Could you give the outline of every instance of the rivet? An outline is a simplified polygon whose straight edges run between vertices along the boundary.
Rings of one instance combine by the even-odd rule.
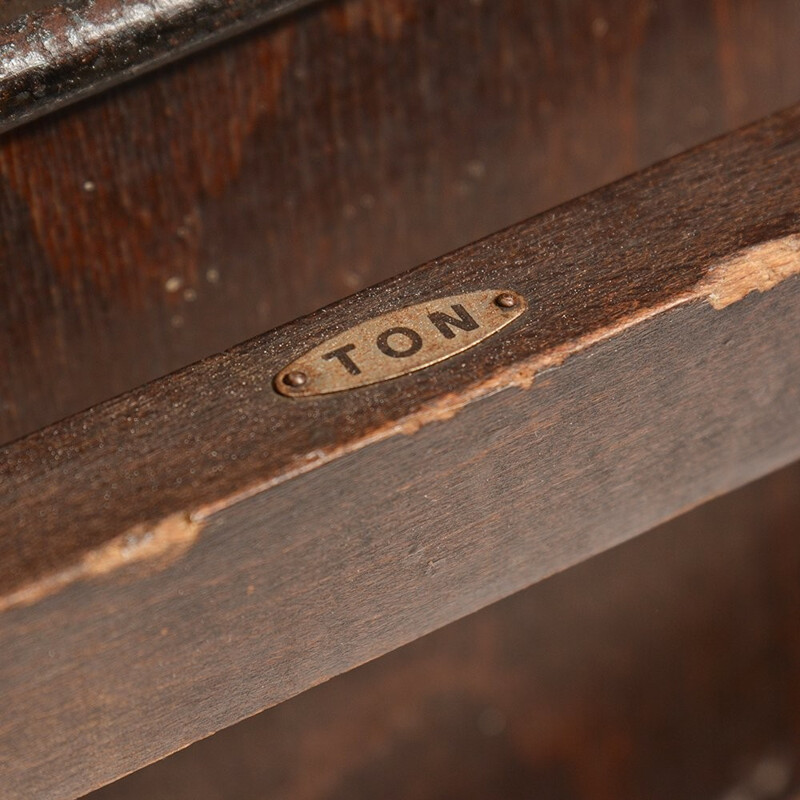
[[[517,304],[517,298],[511,293],[504,292],[496,296],[494,303],[501,308],[514,308]]]
[[[299,388],[305,385],[308,380],[307,376],[304,372],[298,371],[293,371],[283,375],[283,383],[293,388]]]

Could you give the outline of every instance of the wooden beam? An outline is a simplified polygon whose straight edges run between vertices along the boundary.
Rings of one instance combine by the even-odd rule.
[[[0,635],[4,715],[0,730],[0,781],[10,797],[73,797],[654,526],[677,513],[800,457],[800,346],[800,109],[795,108],[549,212],[17,442],[0,451],[4,500],[0,513],[0,594],[5,610]],[[329,336],[401,306],[490,287],[513,288],[530,304],[524,316],[478,346],[407,377],[317,398],[287,399],[273,391],[271,379],[282,367]]]

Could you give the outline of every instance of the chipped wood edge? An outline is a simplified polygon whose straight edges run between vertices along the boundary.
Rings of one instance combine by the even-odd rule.
[[[752,292],[766,292],[793,275],[800,273],[800,234],[793,234],[750,247],[725,259],[712,269],[699,288],[707,301],[714,309],[720,310],[743,299]]]
[[[146,564],[149,570],[163,570],[183,555],[194,544],[203,524],[192,520],[188,514],[178,513],[165,518],[154,526],[138,525],[95,549],[87,552],[76,563],[57,571],[0,598],[0,613],[18,606],[29,605],[57,592],[76,582],[99,578],[117,572],[120,568]]]

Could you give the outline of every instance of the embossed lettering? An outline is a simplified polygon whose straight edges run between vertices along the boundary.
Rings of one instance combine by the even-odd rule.
[[[408,357],[416,353],[422,348],[423,342],[421,337],[417,332],[410,328],[406,327],[394,327],[385,331],[378,336],[376,342],[377,347],[386,355],[395,358],[403,358]],[[389,343],[389,336],[403,336],[407,338],[409,342],[409,346],[401,350],[394,347]]]
[[[457,318],[440,311],[429,313],[428,318],[436,327],[446,339],[453,339],[457,334],[450,326],[466,331],[475,330],[480,326],[461,304],[454,304],[450,307],[458,316]]]
[[[354,344],[347,344],[321,356],[323,360],[337,359],[345,368],[350,374],[355,375],[361,374],[361,370],[353,360],[346,354],[357,348]]]

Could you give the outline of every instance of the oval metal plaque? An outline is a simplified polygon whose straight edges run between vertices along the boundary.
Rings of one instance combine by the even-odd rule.
[[[525,311],[527,303],[519,293],[502,289],[489,289],[427,301],[378,316],[331,338],[311,349],[279,372],[274,379],[275,390],[289,397],[306,397],[347,390],[395,378],[429,366],[470,348],[506,326]]]

